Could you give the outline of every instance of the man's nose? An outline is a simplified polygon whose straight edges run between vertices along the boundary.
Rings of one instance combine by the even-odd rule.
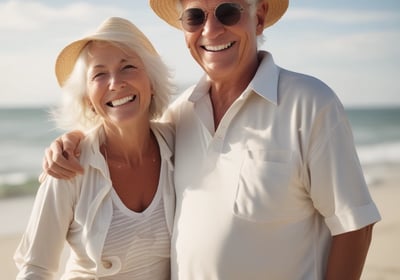
[[[217,19],[213,13],[209,13],[206,18],[203,26],[202,35],[205,36],[212,37],[210,38],[215,37],[224,31],[224,25]]]

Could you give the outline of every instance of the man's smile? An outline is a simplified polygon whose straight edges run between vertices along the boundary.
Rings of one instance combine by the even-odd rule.
[[[207,51],[216,52],[228,49],[234,45],[235,43],[234,41],[226,44],[220,45],[213,45],[215,46],[209,45],[203,45],[202,48]]]

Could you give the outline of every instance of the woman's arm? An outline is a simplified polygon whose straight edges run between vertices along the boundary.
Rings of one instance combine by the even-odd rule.
[[[64,247],[69,227],[73,218],[73,209],[79,188],[74,185],[75,180],[57,180],[49,176],[40,187],[36,196],[31,215],[26,230],[16,251],[14,257],[15,262],[19,270],[17,279],[53,279],[55,274],[58,270],[60,257]]]

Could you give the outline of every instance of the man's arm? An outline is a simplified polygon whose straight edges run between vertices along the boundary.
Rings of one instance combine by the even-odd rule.
[[[51,143],[50,147],[46,149],[45,154],[42,165],[43,171],[39,177],[39,181],[42,182],[47,174],[48,175],[60,179],[68,179],[72,178],[78,174],[83,172],[83,169],[78,160],[80,153],[79,145],[80,141],[84,138],[84,134],[80,131],[73,131],[65,134],[58,138],[53,142]]]
[[[372,224],[358,230],[334,236],[332,242],[329,256],[326,276],[325,280],[335,280],[339,279],[344,280],[353,280],[360,279],[365,261],[371,241],[373,224]]]

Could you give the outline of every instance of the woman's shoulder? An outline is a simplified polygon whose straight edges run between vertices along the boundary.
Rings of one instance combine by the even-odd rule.
[[[81,166],[86,170],[92,170],[92,168],[103,171],[107,170],[107,165],[105,161],[103,156],[100,151],[100,146],[104,141],[104,131],[102,127],[100,127],[87,132],[86,132],[84,137],[79,144],[80,151],[79,160]]]
[[[85,160],[85,158],[90,157],[91,154],[95,153],[95,151],[99,150],[100,143],[104,137],[104,132],[101,126],[85,132],[85,137],[80,141],[79,146],[81,151],[81,155],[80,160]]]
[[[175,131],[174,127],[171,123],[165,122],[151,122],[151,127],[153,131],[156,135],[158,141],[160,145],[163,143],[168,146],[169,150],[172,152],[174,151],[175,135]]]

